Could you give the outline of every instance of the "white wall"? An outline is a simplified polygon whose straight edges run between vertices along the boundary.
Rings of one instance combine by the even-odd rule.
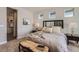
[[[21,38],[23,37],[32,30],[33,14],[30,11],[27,11],[26,9],[23,9],[23,8],[14,8],[15,9],[18,11],[18,19],[17,19],[17,31],[18,32],[17,35],[18,37],[17,38]],[[3,44],[3,43],[7,42],[7,17],[6,17],[6,7],[0,7],[0,44]],[[23,25],[23,18],[27,18],[30,21],[30,25]],[[13,7],[12,7],[13,8]]]
[[[78,28],[76,29],[75,34],[79,34],[79,8],[75,8],[75,12],[74,10],[75,14],[73,17],[64,17],[64,9],[68,9],[65,7],[66,8],[62,7],[60,7],[56,8],[58,7],[54,8],[56,7],[49,9],[38,12],[35,13],[34,16],[35,21],[40,23],[41,27],[42,25],[42,21],[45,20],[49,20],[48,15],[48,13],[52,11],[56,11],[56,18],[52,20],[57,20],[55,19],[59,20],[63,19],[64,21],[64,31],[65,33],[69,33],[69,28],[68,27],[70,22],[76,22],[78,24]],[[43,20],[39,20],[38,17],[38,16],[40,13],[44,14],[44,19]]]
[[[18,38],[24,37],[24,36],[32,30],[32,24],[33,18],[33,14],[26,10],[20,9],[18,11]],[[24,17],[28,19],[30,22],[30,24],[28,25],[23,25],[23,19]]]
[[[0,44],[6,43],[6,37],[7,39],[6,33],[7,35],[6,31],[7,33],[7,26],[6,13],[6,8],[4,8],[0,7]]]

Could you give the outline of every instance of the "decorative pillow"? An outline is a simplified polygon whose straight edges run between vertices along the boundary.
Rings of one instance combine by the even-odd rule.
[[[45,27],[41,30],[44,32],[52,33],[53,28]]]
[[[45,32],[46,31],[46,27],[43,27],[42,31]]]
[[[47,28],[47,32],[52,33],[53,32],[53,28]]]
[[[61,27],[57,26],[53,26],[53,32],[57,33],[61,33]]]

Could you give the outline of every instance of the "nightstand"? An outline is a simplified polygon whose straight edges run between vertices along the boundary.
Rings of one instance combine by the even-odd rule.
[[[72,40],[77,42],[78,44],[79,39],[79,35],[78,35],[66,34],[67,38],[67,42],[69,45],[69,40]]]
[[[31,33],[37,32],[37,30],[32,30]]]

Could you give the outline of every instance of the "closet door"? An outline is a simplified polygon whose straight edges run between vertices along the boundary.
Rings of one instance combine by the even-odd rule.
[[[7,8],[7,41],[9,41],[15,39],[17,36],[17,11],[11,8]]]

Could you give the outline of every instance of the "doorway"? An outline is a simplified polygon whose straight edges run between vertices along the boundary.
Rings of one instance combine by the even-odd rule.
[[[14,9],[7,7],[7,41],[9,41],[17,38],[17,11],[18,10]]]

